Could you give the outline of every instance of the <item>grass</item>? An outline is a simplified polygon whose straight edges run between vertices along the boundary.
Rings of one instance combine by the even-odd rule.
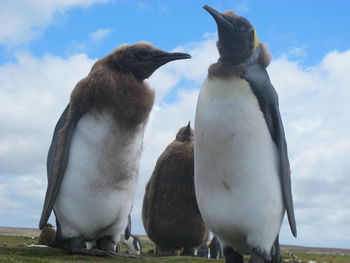
[[[302,260],[302,262],[315,261],[321,263],[325,262],[330,263],[350,263],[350,256],[331,255],[315,254],[311,254],[303,252],[294,252],[293,254],[297,256],[297,260]],[[288,255],[284,254],[282,255],[287,258],[286,256]]]
[[[0,236],[0,262],[15,262],[42,263],[51,262],[55,263],[68,262],[83,262],[124,263],[154,263],[162,262],[167,263],[177,263],[181,262],[188,263],[200,263],[223,262],[223,260],[218,261],[209,259],[189,257],[182,257],[178,256],[170,257],[158,257],[146,254],[149,249],[154,249],[154,244],[146,240],[142,240],[144,255],[138,258],[116,257],[97,257],[74,255],[67,254],[65,250],[54,248],[48,248],[26,247],[26,244],[37,244],[37,238],[33,241],[30,237],[16,236],[4,236]],[[121,243],[121,253],[126,252],[126,247],[124,243]]]
[[[36,244],[38,239],[32,240],[30,237],[20,236],[0,235],[0,262],[9,263],[15,262],[36,263],[47,263],[45,262],[56,263],[70,262],[79,263],[89,262],[114,263],[181,263],[204,263],[217,262],[221,263],[225,260],[216,260],[194,257],[182,257],[178,256],[170,257],[158,257],[151,255],[147,255],[147,251],[154,248],[154,244],[145,238],[141,238],[143,246],[143,255],[137,258],[117,257],[96,257],[76,255],[70,255],[65,250],[54,248],[45,248],[27,247],[28,244]],[[325,262],[330,263],[350,263],[350,256],[331,255],[321,254],[311,254],[304,252],[292,252],[297,256],[297,260],[302,260],[303,263],[312,260],[321,263]],[[126,252],[126,247],[122,242],[121,247],[121,252]],[[282,252],[285,259],[289,259],[286,252]]]

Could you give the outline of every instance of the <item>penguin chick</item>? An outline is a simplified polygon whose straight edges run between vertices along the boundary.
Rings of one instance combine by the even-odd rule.
[[[128,248],[128,250],[129,254],[138,255],[140,255],[142,252],[142,245],[140,239],[136,236],[132,234],[130,234],[128,238],[125,238],[125,243]]]
[[[144,132],[154,99],[154,92],[144,80],[152,75],[157,68],[173,60],[190,58],[189,54],[179,53],[169,53],[158,49],[146,42],[141,42],[133,45],[122,45],[107,56],[98,60],[93,66],[88,76],[78,82],[72,93],[69,103],[56,125],[47,160],[48,184],[44,205],[39,227],[43,228],[53,209],[55,214],[57,223],[57,241],[61,246],[69,248],[81,248],[81,241],[91,242],[96,241],[97,249],[102,250],[113,251],[115,244],[126,227],[132,205],[137,179]]]
[[[50,223],[46,223],[40,234],[38,242],[39,246],[40,245],[54,246],[55,243],[56,231]]]
[[[177,251],[184,249],[184,251],[192,251],[193,248],[205,243],[208,238],[208,230],[202,219],[198,209],[194,191],[193,148],[193,131],[189,124],[179,130],[174,141],[168,146],[158,159],[151,177],[147,185],[143,201],[142,214],[143,223],[147,234],[152,241],[157,245],[158,254],[165,255],[173,254]]]
[[[287,213],[291,230],[296,237],[296,226],[294,214],[287,146],[278,104],[278,96],[270,81],[265,68],[268,64],[269,58],[266,49],[258,40],[255,29],[248,20],[230,11],[221,13],[208,6],[203,6],[217,22],[219,40],[217,44],[220,57],[217,62],[209,67],[208,76],[201,88],[197,104],[195,123],[195,186],[199,209],[208,227],[222,242],[226,262],[243,263],[243,254],[253,254],[252,262],[281,262],[278,237],[285,210]]]

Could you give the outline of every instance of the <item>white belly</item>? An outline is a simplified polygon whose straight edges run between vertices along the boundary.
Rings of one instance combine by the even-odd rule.
[[[118,239],[121,232],[125,230],[127,223],[127,218],[132,206],[137,177],[144,130],[144,124],[133,134],[120,128],[109,113],[105,112],[101,114],[85,114],[79,121],[72,139],[67,169],[54,208],[64,237],[79,237],[88,240],[94,240],[107,235],[111,235]]]
[[[129,239],[124,241],[126,245],[128,248],[128,252],[131,254],[135,255],[139,255],[141,253],[140,248],[138,243],[136,243],[136,247],[137,246],[135,249],[134,245],[133,240],[134,242],[133,238],[130,237]]]
[[[195,187],[198,204],[202,215],[209,228],[227,245],[232,246],[241,253],[250,253],[250,248],[258,248],[269,254],[273,243],[279,232],[284,212],[278,169],[277,149],[271,138],[265,121],[257,100],[246,81],[239,78],[232,78],[227,80],[215,79],[206,80],[201,90],[198,100],[195,123]]]

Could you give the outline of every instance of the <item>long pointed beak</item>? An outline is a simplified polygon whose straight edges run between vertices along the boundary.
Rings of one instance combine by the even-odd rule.
[[[191,57],[192,56],[186,53],[181,53],[177,52],[171,53],[166,52],[164,53],[163,53],[156,55],[151,58],[152,61],[158,63],[163,64],[167,63],[171,61],[185,59],[190,59]]]
[[[207,5],[203,6],[203,7],[215,20],[217,24],[218,28],[223,27],[227,29],[232,29],[233,27],[233,25],[228,21],[227,20],[222,13],[219,12],[213,8]]]
[[[191,134],[191,132],[190,121],[189,121],[187,126],[186,127],[184,131],[184,133],[188,138]]]

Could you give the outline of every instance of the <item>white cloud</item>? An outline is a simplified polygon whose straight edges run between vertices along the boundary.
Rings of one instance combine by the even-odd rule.
[[[350,232],[348,224],[350,201],[349,182],[350,166],[348,160],[350,153],[350,107],[348,102],[350,77],[346,70],[350,67],[350,50],[343,52],[329,52],[319,64],[308,68],[303,68],[298,62],[290,61],[285,57],[275,58],[268,69],[271,79],[279,94],[281,111],[287,136],[292,172],[292,179],[297,223],[299,234],[298,239],[293,239],[288,226],[284,224],[281,234],[281,242],[308,245],[348,247]],[[46,183],[45,159],[55,123],[69,99],[69,95],[76,82],[88,73],[93,60],[80,53],[65,59],[49,55],[37,58],[27,53],[18,53],[17,62],[0,65],[0,102],[2,109],[0,113],[0,197],[2,201],[0,205],[0,215],[15,215],[20,212],[26,214],[25,218],[13,220],[15,226],[36,226],[41,210]],[[145,135],[139,182],[133,212],[133,228],[135,233],[144,232],[140,215],[145,184],[152,172],[157,158],[168,144],[173,140],[178,129],[189,121],[194,121],[194,113],[199,88],[206,75],[208,65],[218,59],[214,38],[208,38],[203,41],[178,47],[174,50],[188,52],[193,56],[192,60],[173,62],[159,70],[148,81],[157,93],[156,105],[153,109]],[[165,101],[170,92],[174,97],[170,104]],[[32,199],[26,199],[25,192],[34,193]],[[14,191],[14,184],[20,191]]]
[[[218,57],[218,52],[216,46],[216,40],[213,35],[205,34],[206,39],[204,41],[191,43],[184,46],[180,46],[174,49],[177,52],[186,52],[192,55],[192,60],[187,60],[186,63],[179,63],[169,64],[169,68],[173,69],[176,74],[187,80],[197,82],[195,83],[200,83],[203,81],[207,74],[208,65],[216,61]]]
[[[77,53],[85,53],[92,47],[94,47],[98,45],[102,42],[107,39],[107,38],[113,31],[112,29],[108,28],[100,28],[89,34],[89,38],[85,41],[79,42],[73,41],[67,49],[65,53],[68,55],[73,55]]]
[[[273,61],[269,70],[271,78],[279,94],[281,111],[283,116],[289,147],[297,222],[299,227],[299,238],[295,240],[290,239],[289,229],[285,227],[281,237],[296,244],[301,240],[306,245],[347,246],[345,241],[349,242],[350,229],[345,219],[349,217],[350,192],[346,186],[350,184],[350,167],[347,157],[350,153],[350,109],[347,99],[350,95],[348,87],[350,76],[346,72],[350,65],[350,50],[343,52],[329,52],[318,65],[308,68],[303,68],[296,62],[291,62],[283,58],[278,59]]]
[[[0,44],[11,46],[21,43],[29,41],[39,36],[44,30],[48,24],[52,23],[57,15],[62,15],[69,9],[75,7],[87,7],[95,3],[104,3],[109,0],[50,0],[46,1],[36,0],[29,0],[25,1],[19,0],[4,0],[0,2],[0,24],[4,26],[0,26]]]
[[[46,55],[41,58],[36,58],[27,53],[17,54],[17,62],[5,64],[0,67],[0,99],[1,103],[0,120],[1,125],[0,136],[0,177],[9,174],[44,174],[45,162],[46,154],[54,126],[58,118],[68,101],[70,93],[76,82],[88,73],[93,61],[82,54],[78,54],[67,59],[64,59],[50,55]]]
[[[234,10],[238,11],[239,12],[244,12],[246,13],[250,11],[249,2],[249,0],[240,0],[240,2],[239,0],[235,6]]]
[[[100,28],[98,29],[94,32],[91,33],[90,36],[91,41],[96,43],[97,42],[98,42],[104,39],[111,33],[112,33],[113,30],[109,28]]]

